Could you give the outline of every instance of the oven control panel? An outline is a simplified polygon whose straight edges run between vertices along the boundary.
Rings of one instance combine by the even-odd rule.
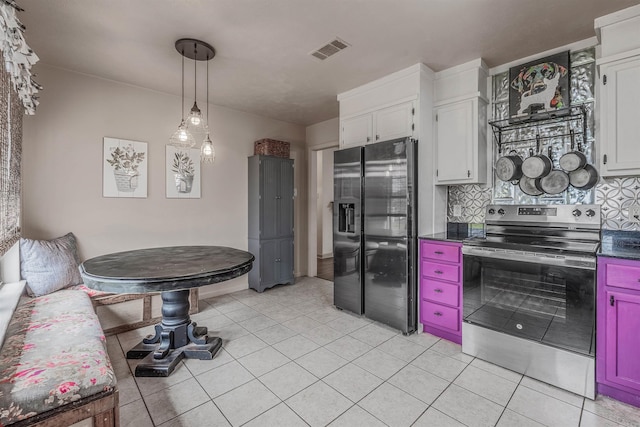
[[[539,223],[541,225],[549,225],[550,223],[573,224],[578,224],[586,226],[600,226],[601,216],[600,205],[590,204],[579,205],[488,205],[486,211],[486,222],[496,224],[511,222]]]

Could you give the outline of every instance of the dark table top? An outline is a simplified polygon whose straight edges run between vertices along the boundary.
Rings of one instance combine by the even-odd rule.
[[[87,260],[80,265],[80,272],[86,286],[101,291],[117,293],[139,293],[169,291],[193,288],[224,281],[243,275],[249,271],[255,258],[251,253],[233,248],[217,246],[175,246],[134,250],[104,255]]]

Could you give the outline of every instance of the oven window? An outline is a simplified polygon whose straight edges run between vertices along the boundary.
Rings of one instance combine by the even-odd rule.
[[[595,355],[595,295],[595,271],[591,270],[481,257],[464,255],[464,321],[498,331],[587,355]]]

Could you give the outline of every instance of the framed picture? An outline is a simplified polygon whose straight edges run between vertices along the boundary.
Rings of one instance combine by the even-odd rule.
[[[201,188],[200,184],[201,180],[200,163],[200,149],[188,148],[180,148],[170,145],[166,145],[166,198],[201,198]]]
[[[147,168],[148,162],[147,143],[143,142],[104,137],[103,142],[103,197],[114,197],[147,198]]]
[[[540,112],[551,111],[570,106],[569,50],[514,67],[509,69],[509,117],[514,118],[521,117]]]

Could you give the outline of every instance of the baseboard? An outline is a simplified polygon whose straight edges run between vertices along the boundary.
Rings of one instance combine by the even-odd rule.
[[[248,289],[247,277],[241,278],[206,286],[199,288],[199,299],[201,300],[215,297],[243,290]]]
[[[321,259],[333,258],[333,253],[331,252],[332,253],[327,253],[320,255],[318,255],[318,258]]]

